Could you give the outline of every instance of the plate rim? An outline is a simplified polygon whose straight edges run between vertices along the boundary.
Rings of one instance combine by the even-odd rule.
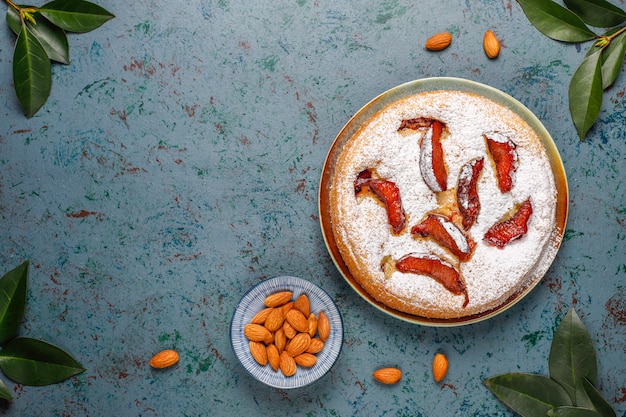
[[[252,378],[271,387],[281,389],[293,389],[302,388],[312,384],[321,379],[328,374],[337,361],[343,348],[344,330],[344,324],[341,312],[329,293],[318,285],[305,279],[288,275],[281,275],[265,279],[255,284],[244,293],[238,302],[230,322],[230,335],[231,347],[239,363]],[[325,310],[324,312],[331,322],[331,334],[326,342],[323,350],[317,354],[319,366],[320,354],[326,354],[323,366],[313,369],[299,368],[300,375],[297,374],[291,377],[280,377],[280,370],[275,372],[268,365],[262,367],[254,361],[247,347],[248,341],[243,334],[243,326],[246,322],[246,317],[251,319],[253,314],[246,315],[243,310],[244,304],[251,297],[256,301],[260,301],[260,307],[263,307],[262,300],[272,292],[281,288],[293,290],[294,285],[299,289],[293,293],[295,297],[308,288],[318,291],[315,295],[323,300],[311,299],[312,306],[321,302],[326,308],[330,307],[332,311]],[[265,294],[261,291],[273,289]],[[282,384],[276,381],[285,381]]]
[[[518,100],[507,93],[483,83],[458,77],[430,77],[410,81],[391,88],[378,95],[364,105],[346,122],[333,141],[325,158],[320,179],[318,193],[318,204],[319,222],[326,247],[336,268],[342,277],[360,297],[385,314],[410,323],[436,327],[454,327],[481,322],[504,312],[526,297],[544,277],[553,263],[562,243],[568,217],[569,205],[569,189],[566,174],[559,151],[551,135],[537,116]],[[374,299],[352,276],[344,262],[334,241],[329,212],[329,186],[334,170],[334,164],[343,146],[356,132],[364,121],[388,105],[400,99],[413,95],[438,90],[446,90],[459,91],[479,95],[506,107],[525,121],[538,136],[547,154],[554,177],[557,192],[556,215],[556,222],[551,238],[552,243],[543,249],[552,257],[543,270],[534,277],[528,285],[513,294],[499,306],[477,314],[453,319],[434,319],[410,314],[388,307]]]

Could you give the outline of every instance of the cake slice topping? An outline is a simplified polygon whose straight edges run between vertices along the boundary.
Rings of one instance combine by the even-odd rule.
[[[374,178],[372,169],[367,169],[359,173],[354,183],[355,194],[359,195],[366,187],[372,192],[385,207],[387,214],[388,222],[391,227],[394,234],[399,234],[404,230],[406,223],[406,215],[402,203],[399,190],[395,183],[386,179]]]
[[[472,227],[476,220],[480,211],[480,201],[477,188],[478,183],[478,179],[483,169],[484,163],[484,158],[480,157],[464,165],[460,172],[457,189],[457,202],[462,218],[462,223],[463,229],[467,231]]]
[[[517,159],[516,144],[501,133],[496,132],[483,135],[487,142],[489,152],[496,166],[496,174],[498,186],[501,192],[505,193],[511,191],[513,184],[513,175],[517,168]]]
[[[447,171],[445,166],[443,150],[441,141],[444,125],[440,121],[434,120],[426,132],[420,143],[420,169],[423,180],[432,191],[436,193],[447,190]]]
[[[512,241],[520,238],[526,234],[528,229],[527,225],[533,211],[530,197],[523,202],[523,203],[518,206],[516,211],[510,218],[501,221],[495,224],[488,230],[484,236],[484,240],[489,244],[499,248],[503,248]]]
[[[438,258],[425,255],[415,255],[411,254],[403,257],[396,262],[396,269],[401,272],[406,273],[412,273],[425,275],[434,279],[441,284],[454,295],[465,295],[463,306],[464,308],[469,302],[468,292],[462,280],[459,272],[450,264]]]
[[[437,214],[429,214],[423,221],[411,229],[412,234],[422,237],[431,237],[436,240],[439,244],[448,249],[451,253],[462,261],[467,261],[470,257],[476,245],[474,241],[463,233],[454,223],[444,216]]]

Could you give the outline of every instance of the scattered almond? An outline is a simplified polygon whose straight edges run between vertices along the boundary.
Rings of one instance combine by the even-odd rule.
[[[425,45],[426,49],[433,51],[438,51],[442,50],[446,48],[450,45],[452,41],[452,37],[451,33],[447,32],[442,32],[432,36],[427,40]]]
[[[372,374],[375,379],[380,382],[384,384],[394,384],[400,381],[401,377],[402,377],[402,373],[399,369],[395,368],[382,368],[377,370]]]
[[[179,354],[174,350],[168,349],[169,350],[164,350],[158,353],[152,357],[150,361],[150,365],[154,368],[160,369],[165,368],[172,366],[178,362],[179,358]]]
[[[265,298],[264,303],[266,307],[278,307],[282,306],[290,301],[292,297],[293,293],[290,291],[280,291],[282,292],[277,292],[270,295]]]
[[[321,340],[325,342],[328,338],[330,334],[330,323],[327,316],[321,311],[320,311],[318,315],[317,320],[318,333],[320,337]]]
[[[308,296],[305,294],[301,294],[296,300],[294,304],[294,308],[295,308],[301,312],[305,317],[309,317],[310,313],[310,304]]]
[[[317,361],[317,357],[315,355],[308,353],[303,353],[299,355],[294,357],[294,362],[295,360],[296,364],[304,367],[311,367],[315,365]]]
[[[437,353],[433,360],[432,369],[434,378],[436,382],[440,382],[446,376],[448,368],[448,361],[445,355],[441,353]]]
[[[267,350],[265,344],[262,342],[250,341],[249,346],[250,351],[252,356],[256,362],[263,366],[267,364],[268,360]]]
[[[279,366],[282,373],[287,377],[293,376],[297,369],[295,360],[284,351],[279,355]]]
[[[494,59],[499,55],[500,51],[500,43],[495,34],[491,30],[487,30],[484,35],[483,44],[484,50],[489,59]]]
[[[275,344],[271,344],[266,347],[267,353],[267,358],[269,363],[271,367],[274,371],[278,371],[280,363],[280,359],[279,358],[280,354]]]
[[[286,315],[286,320],[293,328],[299,332],[308,332],[308,322],[306,317],[302,313],[302,312],[296,309],[291,309]]]

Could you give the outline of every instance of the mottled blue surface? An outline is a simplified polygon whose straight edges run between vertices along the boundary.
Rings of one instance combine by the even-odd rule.
[[[619,417],[626,417],[626,112],[625,107],[626,73],[605,94],[600,118],[584,143],[579,141],[569,115],[567,95],[569,80],[587,48],[548,40],[531,26],[515,1],[406,0],[364,1],[277,0],[270,2],[139,0],[124,2],[105,0],[96,2],[118,16],[92,33],[69,36],[72,64],[54,67],[51,98],[35,117],[26,120],[18,106],[11,83],[13,36],[3,22],[0,49],[0,261],[3,273],[31,259],[28,305],[21,334],[51,341],[72,353],[88,370],[64,383],[45,387],[18,386],[2,375],[15,399],[0,406],[6,416],[289,416],[513,416],[482,384],[484,378],[511,370],[547,374],[547,358],[555,326],[570,306],[575,305],[598,350],[599,390],[614,406]],[[563,247],[543,281],[528,297],[503,314],[483,323],[459,328],[428,328],[401,322],[373,309],[342,280],[325,248],[319,226],[317,192],[322,166],[332,141],[349,118],[372,98],[397,84],[429,76],[455,76],[485,83],[511,94],[533,111],[550,131],[560,151],[569,180],[570,214]],[[302,390],[284,391],[266,387],[252,380],[236,360],[229,343],[229,323],[238,299],[253,284],[275,275],[296,275],[322,286],[336,300],[345,321],[345,345],[336,366],[319,382]],[[182,355],[178,365],[164,371],[152,371],[147,362],[156,351],[174,347]],[[371,371],[385,365],[401,367],[405,376],[397,386],[375,384]],[[453,45],[440,53],[427,53],[422,46],[431,34],[447,29],[454,35]],[[451,369],[443,384],[435,384],[430,373],[431,357],[440,350],[448,355]],[[482,35],[489,28],[503,41],[499,59],[488,60],[482,50]]]

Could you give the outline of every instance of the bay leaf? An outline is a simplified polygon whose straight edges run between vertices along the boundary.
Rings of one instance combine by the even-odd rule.
[[[62,349],[45,341],[24,337],[17,337],[6,344],[0,352],[0,369],[11,379],[19,384],[37,386],[47,385],[61,382],[86,370],[79,362]]]
[[[616,413],[612,407],[605,399],[593,384],[586,378],[583,381],[583,386],[589,399],[590,399],[593,409],[596,410],[601,417],[616,417]]]
[[[553,39],[565,42],[581,42],[590,40],[595,38],[596,34],[590,29],[585,24],[576,14],[564,7],[551,0],[517,0],[528,19],[537,29],[545,35]]]
[[[8,401],[12,400],[12,396],[11,393],[2,380],[0,380],[0,397],[1,399],[10,400]]]
[[[569,405],[573,404],[567,392],[562,386],[553,380],[545,376],[525,373],[507,373],[486,379],[484,383],[496,396],[500,400],[514,411],[524,417],[530,417],[545,416],[548,411],[556,407]]]
[[[602,53],[602,88],[605,89],[609,88],[615,81],[620,72],[623,65],[626,54],[626,31],[615,38],[611,40],[611,42]]]
[[[13,56],[13,72],[14,88],[17,96],[26,116],[30,118],[40,109],[47,100],[50,93],[52,81],[52,76],[51,63],[46,52],[40,43],[26,25],[22,25],[22,28],[18,35]]]
[[[600,49],[587,56],[585,58],[573,74],[569,87],[569,107],[571,116],[578,133],[580,140],[584,140],[588,131],[595,122],[601,109],[603,89],[602,90],[601,55]]]
[[[569,309],[559,325],[553,339],[549,355],[549,367],[550,377],[561,385],[572,399],[573,405],[580,406],[585,405],[589,400],[584,388],[583,382],[586,377],[594,385],[597,377],[597,366],[596,353],[589,333],[573,308]],[[593,55],[599,57],[599,54]]]
[[[29,261],[25,261],[21,265],[6,273],[0,280],[0,345],[16,336],[23,319],[27,295],[28,275]]]
[[[83,0],[55,0],[40,7],[39,12],[55,25],[67,31],[79,33],[83,33],[91,31],[99,27],[115,16],[99,5]]]
[[[567,406],[565,407],[558,407],[554,409],[549,411],[547,415],[550,417],[602,417],[595,410],[579,407]]]
[[[573,12],[579,16],[586,24],[596,27],[609,28],[620,24],[626,21],[626,12],[618,7],[605,0],[564,0],[564,4]]]

